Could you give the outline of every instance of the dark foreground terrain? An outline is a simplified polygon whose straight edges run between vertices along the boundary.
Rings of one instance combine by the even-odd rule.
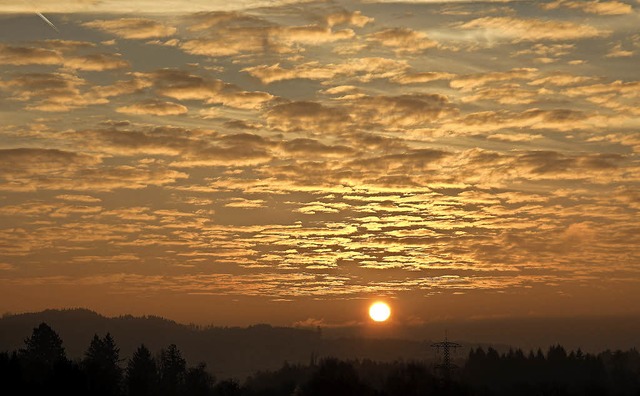
[[[63,340],[67,357],[72,360],[83,359],[87,347],[95,334],[105,335],[108,331],[118,343],[121,359],[128,360],[143,342],[154,353],[170,344],[178,345],[183,356],[188,362],[204,362],[210,371],[220,377],[244,379],[258,371],[279,369],[285,361],[294,364],[309,363],[312,356],[330,356],[343,359],[369,359],[377,361],[414,360],[434,359],[430,346],[430,341],[392,338],[370,338],[349,334],[328,337],[326,329],[308,328],[276,327],[264,324],[245,327],[205,327],[181,324],[164,318],[153,316],[140,317],[124,316],[109,318],[85,309],[49,310],[41,312],[15,315],[6,315],[0,319],[0,352],[17,350],[23,347],[25,337],[30,334],[33,328],[44,322],[53,327]]]
[[[456,395],[640,395],[640,355],[637,350],[606,352],[591,354],[579,350],[567,352],[561,345],[551,346],[545,353],[541,350],[525,352],[519,349],[501,353],[492,348],[473,348],[461,367],[444,367],[418,361],[377,362],[373,360],[342,360],[335,358],[310,359],[308,364],[284,364],[279,369],[254,373],[242,382],[228,378],[217,380],[204,362],[187,362],[177,344],[169,344],[155,351],[141,343],[129,359],[122,359],[116,339],[109,333],[93,335],[81,358],[72,360],[67,357],[62,338],[52,327],[43,322],[26,334],[23,345],[17,349],[0,353],[0,392],[9,395],[53,394],[70,395],[164,395],[276,396],[303,395],[314,396],[369,395],[373,396]]]

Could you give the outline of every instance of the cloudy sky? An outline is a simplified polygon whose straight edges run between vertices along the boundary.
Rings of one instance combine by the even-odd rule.
[[[0,312],[22,312],[54,307],[87,307],[106,314],[158,314],[182,321],[223,324],[273,323],[342,324],[363,321],[367,303],[382,297],[393,305],[395,323],[414,324],[453,318],[637,314],[640,288],[640,1],[369,1],[42,0],[16,1],[0,0]]]

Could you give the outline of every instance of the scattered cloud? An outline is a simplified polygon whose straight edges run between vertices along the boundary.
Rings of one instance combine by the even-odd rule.
[[[530,79],[538,75],[538,69],[534,68],[518,68],[503,72],[491,72],[457,76],[452,78],[450,82],[451,87],[467,91],[483,86],[490,83],[507,81],[519,79]]]
[[[400,84],[416,84],[427,83],[432,81],[445,80],[450,80],[456,77],[454,74],[445,72],[409,72],[405,74],[399,74],[391,79],[391,80]]]
[[[587,96],[592,98],[598,95],[606,95],[613,94],[633,98],[637,98],[640,94],[638,90],[640,86],[640,81],[633,81],[625,82],[618,80],[608,83],[604,83],[578,86],[567,89],[566,92],[569,96]]]
[[[99,71],[121,69],[130,67],[130,63],[123,59],[120,54],[98,53],[76,56],[64,56],[63,50],[72,51],[73,46],[68,46],[62,50],[55,50],[36,47],[22,47],[8,46],[0,44],[0,64],[17,66],[34,65],[40,65],[63,66],[70,69],[89,71]],[[55,47],[62,47],[58,45],[52,45]]]
[[[299,138],[284,142],[281,146],[284,151],[290,154],[293,154],[308,158],[312,158],[318,156],[334,156],[339,157],[355,153],[354,149],[348,146],[342,145],[328,145],[314,139],[302,138]]]
[[[282,26],[258,17],[238,12],[212,12],[208,13],[199,13],[189,18],[190,31],[200,33],[199,37],[187,39],[180,44],[180,48],[191,54],[218,57],[231,56],[246,53],[267,53],[284,54],[296,52],[301,50],[300,46],[309,45],[315,46],[353,38],[356,34],[352,29],[346,28],[333,30],[333,26],[349,23],[358,26],[370,22],[367,18],[357,13],[341,13],[330,15],[323,24],[294,26]]]
[[[0,64],[21,66],[22,65],[55,65],[61,63],[62,59],[61,54],[56,51],[42,48],[9,46],[4,44],[0,44]]]
[[[187,107],[177,103],[157,100],[147,100],[147,101],[136,103],[130,105],[117,108],[118,112],[129,114],[144,115],[155,115],[159,116],[176,115],[186,114],[188,111]]]
[[[97,44],[92,42],[86,41],[71,40],[57,39],[50,39],[39,41],[35,43],[38,47],[47,47],[64,53],[69,52],[74,52],[85,49],[93,48],[97,47]]]
[[[552,74],[542,77],[536,79],[528,83],[529,85],[538,86],[542,85],[559,86],[568,86],[577,85],[592,81],[597,78],[586,76],[573,75],[569,73],[557,72],[552,73]]]
[[[258,91],[245,91],[232,84],[226,83],[218,79],[211,79],[192,74],[186,71],[174,69],[163,69],[155,72],[145,73],[135,73],[136,77],[150,81],[155,87],[157,94],[179,100],[198,100],[208,104],[220,104],[231,107],[245,109],[252,109],[260,107],[276,97],[266,92]]]
[[[351,117],[344,111],[337,108],[331,108],[315,102],[302,101],[286,103],[277,105],[270,109],[266,114],[266,119],[269,126],[277,130],[288,131],[305,131],[309,132],[322,131],[337,131],[345,128],[351,123]]]
[[[85,71],[100,71],[130,68],[130,63],[122,58],[121,54],[92,54],[90,55],[73,57],[65,60],[63,65],[68,68]]]
[[[146,39],[167,37],[175,34],[177,30],[175,27],[168,26],[155,20],[146,18],[119,18],[121,19],[97,20],[83,23],[83,26],[99,30],[127,39]]]
[[[50,172],[54,172],[62,170],[67,167],[70,169],[76,167],[98,165],[101,161],[99,158],[88,155],[54,149],[26,148],[18,148],[16,149],[5,149],[1,150],[0,163],[0,168],[4,175],[17,175],[28,174],[35,171]]]
[[[68,151],[52,149],[21,148],[0,150],[0,190],[10,191],[65,190],[88,191],[107,191],[119,188],[137,189],[144,188],[150,185],[162,185],[174,182],[178,179],[188,177],[184,173],[162,168],[150,169],[145,166],[136,167],[130,166],[100,166],[103,161],[99,157]]]
[[[538,108],[533,108],[520,112],[511,112],[503,110],[493,111],[487,111],[468,114],[459,120],[460,125],[452,124],[451,127],[471,133],[482,133],[486,132],[512,128],[528,128],[537,130],[550,129],[564,132],[579,129],[591,128],[598,120],[595,115],[591,115],[582,111],[567,109],[562,109],[546,110]]]
[[[411,95],[387,96],[386,95],[372,96],[365,96],[354,99],[351,112],[359,120],[363,123],[371,122],[390,127],[416,127],[434,121],[447,114],[455,113],[455,109],[446,96],[435,94],[415,94]]]
[[[520,88],[519,86],[509,85],[503,85],[505,86],[489,87],[483,87],[474,90],[473,94],[466,95],[460,99],[464,103],[477,103],[481,101],[493,101],[503,105],[512,104],[529,104],[542,101],[544,96],[538,91]]]
[[[538,57],[535,59],[550,59],[554,60],[569,54],[575,50],[575,44],[569,44],[565,43],[559,44],[549,44],[537,43],[525,49],[514,52],[514,56],[532,55]]]
[[[545,40],[554,41],[562,41],[586,39],[591,38],[606,37],[610,35],[611,31],[604,29],[599,29],[594,26],[559,20],[528,19],[512,17],[482,17],[460,24],[458,28],[466,30],[478,30],[483,31],[487,34],[500,38],[510,39],[514,42],[529,41],[541,41]]]
[[[428,49],[436,47],[438,45],[436,41],[429,39],[425,33],[416,31],[406,28],[391,28],[373,33],[367,36],[367,41],[391,48],[398,54],[418,54]]]
[[[606,57],[610,58],[629,57],[633,56],[635,52],[630,50],[623,49],[621,43],[619,43],[614,45],[606,55]]]
[[[364,15],[359,11],[353,11],[341,10],[341,11],[332,13],[326,16],[326,24],[330,27],[346,24],[361,28],[370,23],[374,23],[374,18],[369,17]]]
[[[634,12],[632,6],[626,3],[617,1],[584,1],[562,0],[556,0],[548,3],[541,4],[540,7],[546,10],[554,10],[562,7],[572,9],[576,9],[588,13],[600,15],[622,15]]]
[[[28,73],[15,75],[9,80],[0,81],[0,89],[10,91],[15,100],[23,102],[32,102],[26,107],[30,109],[48,112],[61,112],[80,107],[84,107],[94,104],[103,104],[109,102],[104,98],[81,90],[87,81],[71,73],[59,72],[61,73]]]
[[[265,201],[259,199],[255,200],[251,200],[243,198],[232,198],[229,202],[224,205],[225,207],[245,209],[252,209],[261,208],[265,207]]]
[[[270,66],[264,65],[249,67],[242,70],[261,80],[262,83],[269,84],[274,82],[295,79],[304,79],[317,80],[331,82],[336,78],[342,77],[345,78],[352,77],[360,81],[366,82],[377,79],[385,79],[392,78],[410,67],[406,61],[400,61],[384,58],[374,57],[376,58],[355,58],[340,64],[321,64],[317,62],[302,63],[288,69],[276,64]]]
[[[57,195],[56,198],[61,200],[74,202],[91,203],[99,202],[102,200],[101,199],[91,196],[87,195],[69,194],[65,194],[61,195]]]

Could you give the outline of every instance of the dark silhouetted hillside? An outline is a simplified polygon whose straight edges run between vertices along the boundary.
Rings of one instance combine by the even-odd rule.
[[[50,324],[61,335],[68,356],[73,360],[82,357],[94,335],[111,333],[119,347],[121,357],[127,360],[143,342],[151,351],[157,351],[170,344],[176,344],[189,362],[205,362],[209,370],[219,378],[243,378],[259,370],[275,370],[285,362],[308,364],[311,358],[335,357],[341,359],[369,359],[382,362],[389,362],[400,359],[405,360],[431,361],[435,356],[428,340],[441,339],[447,324],[435,323],[409,327],[386,326],[374,327],[309,329],[257,325],[246,327],[199,327],[181,324],[155,316],[136,317],[128,316],[109,318],[85,309],[47,310],[42,312],[3,316],[0,320],[0,352],[16,350],[22,346],[25,338],[41,321]],[[608,349],[627,349],[640,346],[640,320],[636,317],[621,318],[509,319],[483,320],[449,323],[455,339],[465,347],[457,353],[456,359],[464,359],[471,348],[490,346],[501,353],[508,351],[509,345],[527,350],[559,343],[571,349],[581,348],[586,352],[596,352]]]
[[[94,334],[81,357],[68,356],[63,337],[46,322],[39,323],[16,349],[0,352],[0,381],[2,394],[49,394],[111,396],[328,396],[417,396],[421,395],[480,396],[577,396],[581,395],[608,396],[640,396],[640,354],[636,349],[605,351],[598,354],[584,353],[581,349],[569,350],[558,344],[550,346],[545,354],[542,349],[533,350],[511,349],[503,354],[493,348],[471,348],[467,358],[461,358],[457,367],[442,359],[436,364],[420,360],[377,361],[370,359],[311,358],[307,364],[285,362],[280,369],[254,370],[244,380],[224,379],[233,370],[244,370],[249,366],[270,365],[281,356],[295,356],[315,346],[326,352],[345,354],[385,354],[388,348],[404,348],[412,345],[410,341],[359,339],[322,340],[320,332],[316,331],[258,325],[245,328],[213,328],[199,329],[156,318],[140,318],[126,317],[109,319],[85,310],[49,312],[42,313],[50,319],[57,319],[78,335],[88,328],[86,324],[78,325],[74,316],[83,317],[92,323],[113,324],[123,333],[132,329],[156,330],[152,337],[186,337],[181,340],[190,350],[191,359],[173,342],[153,352],[142,341],[129,359],[120,354],[121,348],[109,330],[105,335]],[[1,329],[15,330],[39,315],[29,314],[3,318],[11,324]],[[211,370],[197,355],[206,356],[218,365],[218,369]]]
[[[189,362],[205,362],[209,370],[219,378],[243,378],[256,371],[278,369],[284,362],[295,363],[308,363],[312,356],[321,357],[331,356],[344,359],[365,358],[382,361],[392,361],[398,359],[425,359],[431,357],[427,342],[391,339],[367,339],[359,337],[346,337],[325,339],[318,330],[256,325],[244,328],[236,327],[199,327],[180,324],[163,318],[151,316],[141,317],[125,316],[108,318],[86,309],[48,310],[42,312],[8,315],[0,319],[0,351],[12,351],[22,347],[26,336],[41,322],[45,322],[55,329],[64,341],[64,345],[68,358],[75,359],[82,357],[94,335],[110,333],[116,341],[123,359],[128,359],[143,342],[151,351],[156,351],[170,344],[176,344]]]

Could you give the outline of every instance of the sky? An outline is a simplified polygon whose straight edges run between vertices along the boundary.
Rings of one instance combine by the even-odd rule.
[[[48,0],[0,1],[0,312],[36,311],[47,308],[86,307],[104,314],[154,314],[185,322],[241,325],[262,322],[284,325],[333,326],[367,324],[366,309],[373,300],[384,300],[391,304],[393,324],[416,325],[439,321],[495,318],[640,315],[640,243],[640,1],[314,1]]]

